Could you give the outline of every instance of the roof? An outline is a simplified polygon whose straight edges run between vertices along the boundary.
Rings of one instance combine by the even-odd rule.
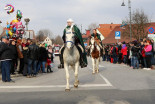
[[[82,35],[82,38],[88,38],[90,36],[84,35]]]
[[[99,28],[111,28],[109,27],[115,28],[116,26],[120,26],[122,24],[99,24]]]
[[[111,32],[116,26],[120,26],[122,24],[99,24],[99,28],[98,29],[99,31],[105,38],[108,37]]]
[[[117,43],[117,41],[115,38],[115,31],[122,31],[120,32],[123,33],[124,30],[125,29],[121,28],[119,24],[114,25],[116,24],[114,24],[112,25],[116,26],[109,34],[103,41],[103,45],[104,44]],[[121,39],[118,40],[120,42],[124,42],[122,41],[129,42],[130,42],[130,38],[128,37],[123,37],[123,35],[122,33],[121,35]],[[155,29],[155,22],[151,22],[153,23],[147,23],[150,25],[146,28],[146,32],[148,32],[149,27],[154,27]],[[102,25],[103,28],[105,26],[103,25]],[[104,25],[106,26],[107,26],[109,25]],[[133,37],[132,40],[134,40]],[[117,25],[118,25],[118,26],[117,27]]]

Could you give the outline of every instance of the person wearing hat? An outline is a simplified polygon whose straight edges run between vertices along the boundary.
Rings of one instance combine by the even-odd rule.
[[[96,41],[97,42],[98,42],[99,46],[101,48],[100,52],[102,57],[103,55],[103,48],[102,41],[100,37],[100,34],[97,33],[97,29],[93,29],[93,34],[91,34],[91,37],[94,37]],[[100,41],[98,41],[98,40],[99,40]],[[89,42],[89,44],[90,44],[90,43]]]
[[[87,65],[87,60],[86,55],[85,48],[82,37],[81,33],[79,29],[74,23],[74,22],[71,18],[67,20],[67,25],[65,29],[64,30],[62,38],[65,44],[66,40],[64,39],[66,39],[66,35],[67,31],[72,31],[72,32],[75,36],[75,45],[76,45],[80,44],[84,50],[84,51],[82,54],[81,48],[77,47],[79,51],[81,56],[80,57],[80,64],[81,68],[88,66]],[[59,68],[63,68],[64,67],[63,62],[63,55],[64,47],[62,47],[60,53],[61,53],[60,56],[60,62],[61,64],[57,67]]]
[[[0,57],[1,65],[2,77],[2,81],[5,82],[13,82],[15,81],[11,80],[10,76],[11,64],[11,60],[13,56],[12,57],[12,52],[8,44],[8,40],[9,41],[6,36],[3,36],[1,40],[3,41],[0,43]]]

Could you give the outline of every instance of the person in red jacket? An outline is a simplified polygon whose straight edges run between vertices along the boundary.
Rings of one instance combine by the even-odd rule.
[[[122,45],[122,47],[121,51],[122,55],[124,64],[127,64],[127,47],[125,43]]]
[[[143,49],[147,48],[147,46],[143,46],[145,47],[143,48],[141,53],[143,58],[144,66],[143,70],[144,68],[145,70],[147,66],[146,65],[146,59],[145,50]]]
[[[144,48],[145,54],[146,58],[145,56],[146,62],[146,66],[147,66],[146,70],[151,70],[151,66],[152,62],[151,64],[152,52],[152,46],[150,40],[148,40],[144,42],[145,47]]]

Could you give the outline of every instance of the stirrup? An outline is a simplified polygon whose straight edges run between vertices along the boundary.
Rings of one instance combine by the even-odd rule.
[[[81,68],[87,67],[87,64],[85,62],[81,62],[80,64]]]

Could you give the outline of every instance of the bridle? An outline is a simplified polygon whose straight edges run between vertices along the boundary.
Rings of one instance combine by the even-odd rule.
[[[67,41],[66,40],[65,45],[68,43],[71,43],[71,47],[73,48],[75,44],[75,42],[73,41]]]
[[[68,42],[72,43],[73,46],[74,44],[74,42],[72,41],[67,41],[64,43],[70,43]]]

